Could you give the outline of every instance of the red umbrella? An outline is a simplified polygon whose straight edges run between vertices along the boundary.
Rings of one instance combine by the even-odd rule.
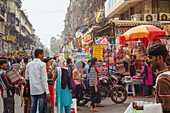
[[[120,38],[124,38],[123,37],[127,40],[125,41],[130,41],[135,39],[144,38],[149,38],[147,39],[151,38],[160,37],[164,37],[165,35],[165,31],[160,29],[161,28],[156,27],[152,25],[141,25],[130,29],[121,36]]]

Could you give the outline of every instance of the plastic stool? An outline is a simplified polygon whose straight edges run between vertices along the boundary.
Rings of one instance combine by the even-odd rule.
[[[126,83],[126,86],[125,87],[127,91],[127,94],[133,94],[134,97],[135,95],[135,91],[134,84],[132,83]],[[129,86],[131,86],[132,92],[129,92],[128,90]]]
[[[77,103],[76,99],[72,99],[73,101],[72,105],[71,106],[71,113],[77,113],[77,105],[76,101]]]

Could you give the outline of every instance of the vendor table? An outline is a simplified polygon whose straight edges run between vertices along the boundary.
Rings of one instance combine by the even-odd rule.
[[[124,113],[162,113],[162,108],[160,103],[158,104],[157,104],[154,102],[148,102],[144,101],[146,102],[142,101],[134,101],[137,102],[138,107],[139,106],[144,106],[144,110],[135,110],[133,107],[133,102],[131,102],[127,109],[126,109]]]

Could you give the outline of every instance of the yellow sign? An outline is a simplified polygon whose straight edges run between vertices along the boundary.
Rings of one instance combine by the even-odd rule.
[[[102,60],[103,50],[103,46],[101,45],[93,45],[93,57],[97,58],[97,60]]]
[[[10,41],[15,42],[15,36],[7,36],[7,40]]]
[[[104,16],[104,9],[105,8],[101,9],[97,12],[96,22],[99,23],[100,21]]]

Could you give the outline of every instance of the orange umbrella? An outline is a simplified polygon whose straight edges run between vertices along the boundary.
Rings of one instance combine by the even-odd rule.
[[[121,38],[126,37],[124,38],[128,41],[140,38],[152,38],[165,36],[165,31],[160,29],[161,28],[156,27],[152,25],[141,25],[130,29],[126,32],[119,38]]]

